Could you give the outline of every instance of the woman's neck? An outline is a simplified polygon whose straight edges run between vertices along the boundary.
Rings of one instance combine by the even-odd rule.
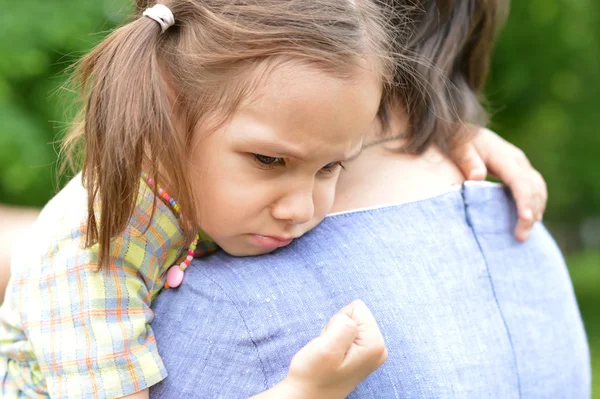
[[[422,154],[418,155],[409,155],[401,150],[405,140],[398,138],[406,131],[407,121],[404,112],[395,112],[390,121],[390,131],[389,136],[397,139],[376,143],[383,137],[375,132],[365,139],[365,147],[362,154],[356,159],[346,164],[346,169],[340,176],[337,187],[335,200],[332,212],[337,212],[392,203],[408,202],[434,196],[447,191],[451,186],[461,184],[465,179],[455,164],[451,161],[436,147],[431,147]]]

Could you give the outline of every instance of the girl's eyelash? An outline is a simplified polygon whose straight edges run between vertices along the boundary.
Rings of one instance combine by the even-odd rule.
[[[266,156],[261,154],[256,154],[256,153],[252,155],[255,161],[259,166],[260,167],[264,169],[270,169],[274,167],[279,164],[283,164],[286,162],[282,159],[284,158]]]
[[[285,165],[285,159],[278,157],[273,157],[260,154],[254,153],[253,158],[260,168],[267,169],[271,169],[278,165]],[[324,166],[320,171],[322,173],[331,173],[339,167],[345,170],[344,162],[340,161],[335,161],[337,162],[332,162]]]
[[[321,170],[325,172],[329,172],[330,173],[334,171],[337,167],[339,167],[344,170],[345,170],[345,167],[343,162],[341,161],[336,161],[338,162],[333,162],[324,166]]]

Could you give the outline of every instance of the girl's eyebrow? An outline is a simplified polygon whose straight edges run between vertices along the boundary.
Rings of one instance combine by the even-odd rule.
[[[305,151],[298,150],[281,142],[275,143],[271,140],[264,139],[259,137],[254,137],[250,138],[244,138],[243,140],[245,144],[263,148],[268,151],[270,156],[275,156],[285,158],[290,158],[297,159],[301,161],[306,161],[308,157]],[[361,146],[357,152],[347,157],[342,161],[346,162],[354,160],[361,154],[363,147]]]
[[[257,147],[261,147],[270,152],[269,156],[270,155],[275,155],[278,157],[284,157],[297,159],[303,161],[305,160],[306,156],[305,152],[295,149],[291,146],[288,146],[281,142],[275,143],[271,140],[255,137],[252,138],[244,138],[243,140],[245,144]]]

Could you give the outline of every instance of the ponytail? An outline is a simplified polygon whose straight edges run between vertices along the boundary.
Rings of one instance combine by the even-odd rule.
[[[180,157],[174,154],[182,154],[183,140],[177,133],[172,121],[170,105],[157,54],[161,41],[165,39],[158,24],[149,18],[140,18],[115,31],[77,64],[74,79],[86,101],[79,126],[64,143],[68,145],[81,136],[86,146],[82,175],[88,194],[88,216],[85,246],[99,245],[98,267],[102,268],[109,260],[111,240],[123,233],[134,211],[139,190],[142,166],[149,168],[148,173],[158,182],[160,165],[168,164],[170,170],[181,171],[185,168]],[[172,177],[178,174],[165,175],[174,187],[186,187],[183,183]],[[188,209],[194,209],[190,201],[180,201]]]

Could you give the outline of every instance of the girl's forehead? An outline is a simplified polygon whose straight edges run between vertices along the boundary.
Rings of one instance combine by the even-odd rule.
[[[358,62],[340,67],[336,70],[302,60],[291,59],[257,68],[250,77],[249,82],[254,86],[242,101],[239,108],[244,109],[258,108],[266,105],[270,107],[282,103],[282,99],[303,100],[309,100],[313,103],[321,101],[330,101],[342,92],[353,91],[357,93],[363,91],[367,92],[375,90],[381,95],[383,88],[382,80],[377,68],[362,60]],[[365,94],[363,102],[368,103],[369,96]]]
[[[352,130],[345,130],[341,132],[334,132],[333,129],[321,130],[298,127],[290,125],[281,124],[276,120],[259,120],[252,118],[243,118],[235,117],[227,128],[227,133],[220,138],[233,146],[235,150],[291,159],[304,162],[321,161],[342,161],[355,157],[361,150],[365,132],[359,128]]]
[[[274,93],[284,92],[288,95],[301,95],[307,91],[302,89],[307,86],[319,87],[335,82],[339,85],[346,85],[358,87],[366,83],[383,87],[383,81],[381,71],[375,59],[366,59],[356,58],[343,65],[330,65],[309,60],[289,57],[273,57],[272,59],[260,63],[254,66],[246,73],[241,76],[242,80],[241,84],[247,88],[247,94],[239,106],[244,107],[260,101],[271,101]]]
[[[227,138],[237,144],[251,146],[257,153],[262,148],[269,149],[268,155],[287,156],[302,159],[332,157],[336,160],[343,160],[355,155],[360,148],[364,135],[370,131],[375,120],[381,99],[381,83],[375,73],[366,69],[357,67],[353,79],[346,79],[311,66],[298,63],[286,65],[272,70],[270,74],[264,78],[260,85],[234,113],[228,126]]]

